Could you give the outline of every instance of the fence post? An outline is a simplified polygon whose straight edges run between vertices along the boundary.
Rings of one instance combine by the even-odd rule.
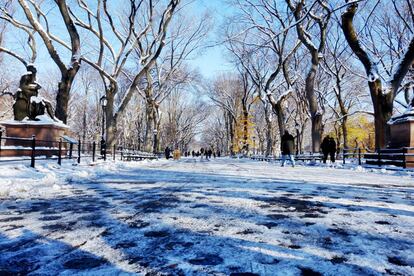
[[[113,148],[113,161],[115,161],[116,157],[115,159],[116,150],[116,146],[114,143]]]
[[[361,148],[358,147],[358,163],[360,167],[362,165],[361,154]]]
[[[403,168],[406,169],[407,167],[407,156],[408,150],[407,148],[403,148]]]
[[[78,156],[77,163],[80,163],[81,159],[81,141],[79,138],[78,145]]]
[[[73,143],[71,142],[70,142],[69,149],[69,159],[72,159]]]
[[[377,148],[378,156],[378,166],[381,167],[382,166],[381,163],[381,152],[380,148]]]
[[[345,161],[346,156],[346,150],[347,149],[343,148],[343,163],[345,166],[346,160]]]
[[[60,138],[58,146],[58,164],[61,165],[61,161],[62,147],[62,138]]]
[[[36,142],[35,135],[32,135],[32,146],[31,161],[31,167],[34,168],[35,166],[35,150]]]
[[[1,148],[2,138],[3,130],[0,130],[0,158],[1,156]]]
[[[94,141],[92,145],[92,161],[95,162],[95,156],[96,146],[96,142]]]

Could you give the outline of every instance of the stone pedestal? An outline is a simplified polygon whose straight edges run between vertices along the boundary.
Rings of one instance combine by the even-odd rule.
[[[387,148],[394,149],[406,148],[405,151],[406,155],[405,158],[406,166],[409,168],[414,168],[414,115],[413,110],[408,110],[402,115],[394,118],[389,122],[390,126],[391,134],[391,142]]]
[[[392,119],[390,123],[391,135],[391,142],[388,148],[392,148],[413,147],[414,149],[414,116],[403,115]]]
[[[7,137],[1,147],[1,156],[31,156],[32,136],[35,135],[36,143],[36,156],[50,156],[58,154],[58,143],[60,138],[65,135],[68,129],[66,125],[55,123],[48,123],[33,121],[25,121],[21,122],[17,121],[9,121],[5,122],[1,122],[0,125],[5,128],[5,133],[2,135]],[[24,141],[19,139],[24,138]]]
[[[414,147],[414,121],[407,121],[393,124],[389,127],[391,128],[391,142],[389,147],[392,148],[410,147]]]

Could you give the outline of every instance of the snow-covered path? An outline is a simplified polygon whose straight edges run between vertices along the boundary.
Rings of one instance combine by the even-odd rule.
[[[44,167],[33,173],[39,179],[30,184],[26,167],[10,181],[10,172],[3,169],[0,175],[9,191],[0,195],[0,274],[65,275],[84,274],[109,275],[126,273],[148,275],[317,275],[414,275],[414,178],[407,176],[396,176],[330,168],[310,167],[282,168],[278,165],[245,160],[222,159],[207,161],[185,159],[180,161],[162,161],[135,163],[116,163],[103,165],[62,168]],[[43,186],[36,193],[32,192],[35,185]],[[50,169],[54,175],[50,182]]]

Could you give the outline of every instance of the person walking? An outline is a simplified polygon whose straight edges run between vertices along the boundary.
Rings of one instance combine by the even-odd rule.
[[[292,164],[292,167],[295,167],[295,162],[293,154],[294,152],[294,137],[286,130],[284,134],[281,138],[281,142],[282,160],[282,167],[284,167],[284,166],[288,157]]]
[[[170,156],[171,151],[169,147],[167,146],[165,149],[165,157],[167,160],[171,157]]]
[[[332,163],[335,163],[336,152],[337,150],[336,143],[333,137],[330,137],[329,140],[329,151],[330,159]]]
[[[212,157],[213,152],[212,151],[210,148],[208,151],[208,158],[211,159]]]
[[[325,136],[321,144],[321,148],[323,155],[323,162],[325,165],[329,154],[329,140],[330,136],[328,135],[329,136]]]
[[[322,151],[323,155],[323,163],[325,163],[325,165],[328,158],[328,156],[329,156],[332,163],[335,163],[336,147],[336,143],[334,139],[328,135],[323,139],[321,146]]]

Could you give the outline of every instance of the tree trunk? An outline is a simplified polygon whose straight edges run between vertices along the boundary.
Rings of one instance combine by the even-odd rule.
[[[106,91],[107,105],[105,108],[105,121],[106,135],[106,139],[107,147],[108,147],[112,148],[115,143],[116,135],[116,129],[117,123],[114,113],[115,115],[115,96],[117,92],[117,87],[115,84],[111,84]]]
[[[87,124],[87,118],[86,109],[86,105],[84,105],[84,107],[82,119],[82,142],[84,145],[86,140]]]
[[[278,121],[279,133],[280,137],[282,137],[285,131],[286,127],[284,114],[282,106],[283,101],[278,101],[274,107],[275,110],[274,110],[277,116]]]
[[[248,144],[249,137],[248,128],[249,114],[246,106],[244,102],[243,105],[243,141],[242,139],[243,145],[243,150],[247,151],[245,153],[247,154],[249,150],[249,142]]]
[[[151,101],[147,101],[146,112],[146,127],[144,143],[144,147],[146,151],[151,152],[153,151],[154,141],[153,137],[154,139],[155,119],[155,114],[153,105]]]
[[[348,119],[347,117],[344,117],[342,121],[341,127],[342,129],[343,141],[343,145],[344,149],[347,149],[348,147],[348,129],[347,125]]]
[[[272,153],[272,147],[273,143],[272,134],[272,123],[270,119],[269,109],[265,108],[265,112],[266,130],[266,156],[270,156]],[[263,152],[263,149],[262,150]]]
[[[230,137],[229,142],[229,152],[231,156],[234,156],[234,145],[235,133],[234,123],[235,123],[232,117],[230,117],[229,124],[229,133]]]
[[[375,148],[385,148],[390,140],[390,127],[387,122],[391,119],[392,115],[393,107],[393,93],[389,93],[384,95],[382,92],[382,84],[379,79],[374,82],[369,82],[369,86],[374,109],[375,127]]]
[[[62,74],[61,80],[58,85],[58,92],[56,98],[56,103],[55,116],[65,124],[67,123],[68,115],[68,110],[70,97],[70,93],[74,78],[75,78],[76,74],[80,67],[76,67]]]
[[[306,95],[309,105],[309,109],[311,116],[311,121],[312,126],[311,128],[312,146],[312,150],[315,154],[320,151],[321,138],[322,130],[322,114],[319,112],[317,98],[315,94],[314,87],[315,77],[317,72],[318,64],[318,57],[314,56],[312,59],[312,65],[306,79],[306,83],[305,88]]]
[[[303,15],[303,9],[305,5],[305,1],[298,1],[294,7],[290,0],[287,0],[289,7],[292,11],[297,22],[296,27],[297,33],[300,40],[306,47],[309,51],[311,55],[311,67],[307,75],[305,83],[305,88],[306,96],[308,101],[312,127],[311,126],[312,148],[312,152],[319,152],[320,150],[322,127],[322,113],[319,111],[317,97],[315,94],[314,87],[315,79],[319,64],[319,54],[323,52],[325,46],[327,26],[331,16],[331,12],[325,5],[321,5],[322,9],[322,15],[318,18],[319,32],[319,46],[317,47],[309,40],[311,39],[305,31],[304,26],[300,22]],[[328,14],[323,15],[323,10]]]

